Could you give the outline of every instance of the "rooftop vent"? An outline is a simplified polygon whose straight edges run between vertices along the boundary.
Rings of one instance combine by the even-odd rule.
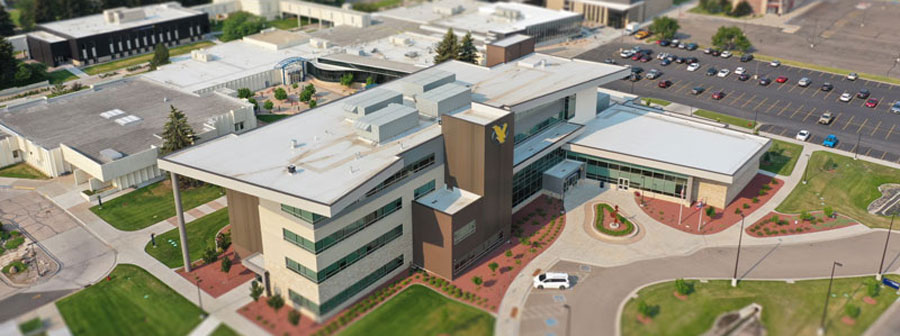
[[[543,59],[531,60],[527,60],[519,61],[518,64],[519,66],[527,68],[543,68],[547,66],[547,60],[542,58]]]
[[[343,107],[344,111],[348,118],[355,119],[363,117],[387,106],[392,103],[401,104],[403,100],[402,94],[391,90],[381,88],[377,88],[369,91],[346,98]]]
[[[464,9],[462,5],[454,5],[456,6],[450,5],[451,6],[445,5],[435,5],[432,10],[434,14],[446,16],[455,15],[463,12]]]
[[[104,161],[109,162],[122,158],[125,155],[120,152],[110,148],[108,148],[100,151],[99,153],[101,157]]]
[[[500,7],[499,6],[495,8],[493,14],[493,18],[497,20],[494,21],[513,22],[517,21],[522,19],[522,12],[516,9]]]
[[[436,118],[443,114],[451,112],[464,107],[468,107],[471,102],[471,93],[468,87],[453,83],[449,83],[441,86],[427,92],[416,98],[416,106],[421,114],[432,118]]]
[[[312,37],[309,41],[311,46],[315,48],[322,49],[326,49],[331,47],[331,42],[323,39],[313,38]]]
[[[128,116],[116,119],[115,122],[122,126],[125,126],[133,124],[138,122],[142,120],[142,118],[132,115],[128,115]]]
[[[100,114],[101,117],[108,120],[120,115],[124,114],[125,112],[119,109],[112,109],[114,110],[107,111]]]
[[[286,167],[286,170],[288,174],[295,174],[296,172],[296,166],[292,164]]]
[[[202,62],[209,62],[213,60],[214,59],[213,55],[209,54],[207,50],[205,49],[197,49],[191,51],[191,58],[194,60]]]
[[[403,94],[410,97],[414,97],[439,86],[446,84],[455,82],[455,74],[453,73],[441,70],[427,70],[402,78],[401,81],[401,87]]]
[[[357,134],[363,138],[377,143],[381,143],[388,139],[392,138],[418,125],[418,114],[417,110],[411,107],[399,104],[392,103],[386,107],[368,115],[359,118],[354,124]]]

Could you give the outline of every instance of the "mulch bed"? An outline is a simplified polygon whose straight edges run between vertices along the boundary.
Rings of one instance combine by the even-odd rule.
[[[853,319],[848,316],[843,316],[841,320],[844,324],[852,326],[853,325],[857,322]]]
[[[595,217],[601,212],[603,213],[603,217],[602,224],[604,229],[615,232],[621,232],[625,231],[630,227],[621,221],[618,221],[619,225],[618,228],[613,228],[612,226],[617,220],[610,211],[606,211],[601,205],[598,210],[597,205],[594,205]],[[619,212],[620,217],[622,212]],[[614,208],[616,206],[610,206]]]
[[[685,207],[677,203],[653,198],[650,194],[644,196],[643,201],[645,205],[641,208],[645,213],[654,219],[666,225],[684,232],[695,234],[711,234],[720,232],[735,224],[740,223],[741,215],[735,211],[739,210],[746,216],[766,204],[781,188],[785,184],[782,180],[762,174],[757,174],[738,196],[724,209],[716,209],[716,215],[711,218],[707,216],[704,209],[699,209],[695,206]],[[639,206],[642,201],[641,197],[636,195],[635,200]],[[682,217],[679,222],[679,208],[681,208]],[[702,215],[702,223],[699,221]]]
[[[854,220],[838,214],[837,218],[826,217],[822,211],[815,212],[810,212],[809,215],[815,216],[816,220],[810,221],[800,219],[800,215],[786,215],[774,212],[771,212],[763,218],[747,228],[746,232],[751,235],[757,237],[783,236],[824,231],[851,226],[859,223]]]
[[[877,299],[876,301],[874,298],[867,296],[863,298],[863,302],[864,302],[870,305],[873,305],[877,303]]]
[[[255,274],[240,263],[240,258],[236,257],[231,246],[222,254],[224,256],[232,259],[232,265],[228,273],[221,272],[221,264],[222,256],[216,262],[209,264],[203,264],[202,261],[194,263],[191,272],[185,273],[183,267],[176,271],[180,275],[189,281],[193,284],[197,284],[197,276],[201,280],[200,286],[203,291],[215,298],[224,294],[254,278]]]
[[[682,295],[677,291],[673,291],[673,295],[678,299],[682,301],[686,301],[688,298],[688,296],[686,295]]]
[[[637,321],[644,325],[648,325],[648,324],[652,323],[652,319],[641,314],[637,314]]]

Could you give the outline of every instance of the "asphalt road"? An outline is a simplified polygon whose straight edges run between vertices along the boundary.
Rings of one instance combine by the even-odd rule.
[[[521,313],[520,331],[522,335],[614,335],[619,306],[634,290],[655,282],[680,278],[731,278],[734,265],[736,248],[706,248],[688,256],[670,257],[633,263],[619,267],[605,268],[563,261],[553,265],[549,271],[566,272],[576,277],[576,281],[571,290],[531,290]],[[874,232],[868,234],[833,241],[799,244],[744,247],[741,252],[741,260],[738,273],[740,279],[827,278],[830,274],[832,262],[837,261],[844,265],[835,271],[835,277],[866,275],[877,272],[885,239],[885,232]],[[887,254],[886,269],[896,270],[900,264],[900,243],[893,243]],[[894,233],[891,242],[897,242],[900,234]],[[571,332],[566,331],[566,324],[571,324]],[[569,312],[564,308],[563,303],[570,306]]]
[[[900,114],[890,113],[890,107],[894,101],[900,100],[900,86],[865,80],[850,81],[839,75],[785,66],[773,67],[764,62],[754,61],[742,64],[737,56],[725,59],[704,54],[701,50],[691,51],[646,44],[640,46],[654,50],[654,60],[645,64],[618,57],[620,48],[632,48],[636,43],[611,43],[584,53],[576,58],[601,62],[612,57],[618,64],[638,66],[647,71],[654,68],[664,72],[661,78],[672,81],[673,85],[666,89],[657,88],[658,80],[643,79],[634,83],[625,80],[612,82],[604,87],[647,97],[658,98],[751,120],[755,118],[763,124],[762,131],[793,137],[801,128],[812,132],[811,142],[820,143],[829,134],[836,134],[839,139],[838,149],[900,163]],[[659,52],[669,52],[681,56],[699,57],[701,66],[697,71],[688,72],[684,63],[661,66],[655,55]],[[848,103],[839,101],[839,96],[844,92],[855,93],[866,87],[879,102],[876,108],[864,108],[864,101],[855,97]],[[772,79],[772,84],[761,86],[754,78],[742,83],[733,72],[738,66],[745,68],[751,76],[755,74]],[[706,76],[706,70],[711,67],[717,69],[728,68],[733,73],[726,77]],[[830,125],[821,125],[816,122],[823,112],[831,112],[837,117]],[[799,87],[796,82],[803,77],[811,78],[812,83],[808,88]],[[831,92],[824,92],[819,89],[825,81],[835,85]],[[725,98],[718,101],[711,99],[712,92],[725,92]],[[691,93],[691,89],[698,86],[703,87],[706,92],[696,96]],[[773,82],[779,76],[789,77],[786,83]]]

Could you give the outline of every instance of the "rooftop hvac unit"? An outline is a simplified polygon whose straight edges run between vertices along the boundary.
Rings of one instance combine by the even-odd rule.
[[[401,36],[392,36],[388,39],[393,45],[400,46],[409,46],[413,44],[413,42],[408,38]]]
[[[192,59],[202,62],[208,62],[212,60],[213,56],[209,54],[207,50],[203,49],[199,49],[197,50],[193,50],[191,51],[191,55]]]
[[[408,58],[415,58],[419,56],[418,52],[414,51],[409,51],[405,53],[404,56]]]
[[[433,13],[438,15],[449,16],[458,14],[463,12],[464,9],[462,5],[449,6],[445,5],[435,5],[433,8]]]
[[[114,110],[107,111],[100,114],[100,116],[107,120],[116,117],[125,113],[125,112],[119,109],[112,109]]]
[[[493,17],[496,21],[507,22],[514,22],[522,19],[522,14],[520,10],[515,9],[500,7],[496,7],[493,13]]]

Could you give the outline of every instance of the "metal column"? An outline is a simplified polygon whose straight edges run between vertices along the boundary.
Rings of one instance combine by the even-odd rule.
[[[172,188],[174,197],[176,215],[180,238],[185,272],[191,272],[191,260],[188,249],[188,244],[183,210],[178,183],[178,176],[175,172],[170,172]]]

